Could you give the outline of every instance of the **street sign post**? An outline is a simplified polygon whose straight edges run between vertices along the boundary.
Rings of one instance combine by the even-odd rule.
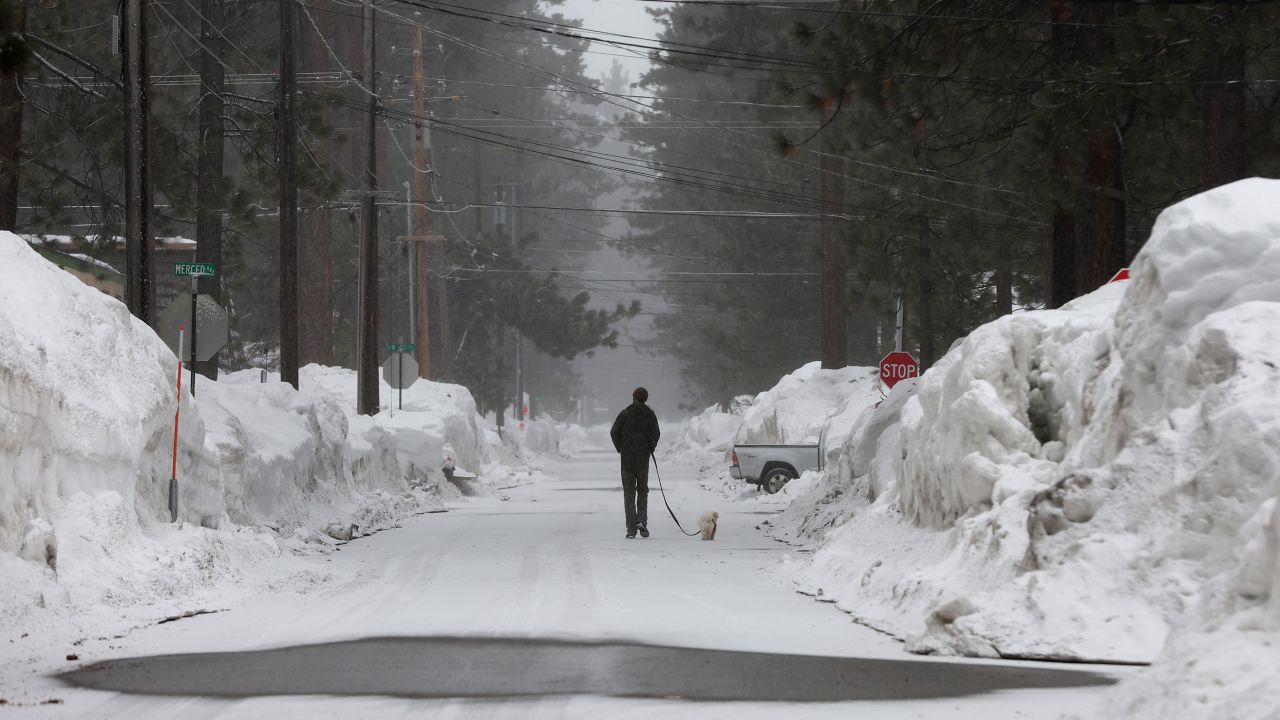
[[[180,294],[157,316],[157,331],[160,336],[180,360],[189,363],[193,361],[191,347],[195,346],[194,360],[203,362],[212,358],[229,340],[229,326],[227,312],[209,294],[199,294],[194,304],[190,295]],[[194,396],[194,371],[191,372],[191,389]],[[186,333],[179,332],[182,327],[188,328]]]
[[[415,358],[407,352],[394,351],[382,365],[384,379],[390,387],[399,391],[399,408],[403,408],[403,389],[411,386],[418,378],[418,364]],[[406,347],[413,348],[413,344],[405,344],[391,344],[387,347]]]
[[[185,276],[191,277],[190,320],[191,346],[199,350],[198,338],[199,326],[197,319],[198,304],[197,297],[199,290],[198,283],[200,277],[213,277],[216,272],[216,265],[212,263],[194,263],[175,263],[174,270],[175,275],[180,277]],[[191,377],[190,386],[192,395],[195,396],[195,375],[193,362],[191,368]]]
[[[416,344],[412,343],[388,343],[385,350],[389,353],[412,353],[416,352]]]
[[[919,364],[909,353],[902,351],[896,351],[888,354],[879,362],[879,377],[889,390],[900,381],[919,376]]]

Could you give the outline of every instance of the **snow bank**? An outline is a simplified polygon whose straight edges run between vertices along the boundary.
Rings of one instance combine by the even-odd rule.
[[[825,370],[815,361],[782,378],[776,386],[758,395],[744,415],[741,425],[734,439],[735,444],[817,444],[825,433],[829,438],[828,449],[837,451],[852,428],[857,415],[864,409],[880,399],[877,369],[864,367],[850,367],[837,370]]]
[[[742,424],[743,417],[750,408],[754,398],[748,395],[736,396],[725,413],[718,405],[713,405],[681,424],[678,431],[671,434],[675,437],[664,453],[672,461],[699,464],[710,455],[717,461],[726,458],[734,443],[734,438]]]
[[[47,262],[16,235],[0,231],[0,552],[38,554],[34,549],[22,550],[37,520],[48,524],[61,499],[81,493],[115,492],[125,506],[152,520],[167,519],[167,494],[177,360],[151,329],[130,315],[125,306]],[[202,454],[202,434],[197,418],[191,418],[192,430],[183,439],[179,460],[180,474],[193,480],[183,487],[184,518],[215,527],[225,512],[213,464]]]
[[[216,464],[204,451],[202,422],[184,402],[185,428],[179,448],[181,515],[187,524],[184,532],[160,522],[168,520],[167,489],[170,475],[176,359],[155,334],[116,301],[45,261],[18,237],[0,231],[0,578],[0,627],[28,627],[31,612],[44,609],[62,618],[56,627],[71,627],[66,612],[103,605],[121,608],[140,603],[171,604],[191,595],[212,577],[229,577],[237,560],[280,553],[274,542],[247,533],[238,543],[222,542],[223,533],[207,529],[223,526],[226,515]],[[163,528],[164,543],[142,532],[143,525]]]
[[[444,509],[440,498],[459,494],[443,477],[444,456],[453,457],[459,468],[504,483],[518,468],[502,464],[465,387],[420,381],[404,394],[404,411],[389,412],[392,391],[383,385],[384,412],[373,418],[354,414],[356,381],[353,371],[310,366],[301,371],[301,392],[255,370],[224,375],[218,383],[201,377],[194,400],[183,388],[178,465],[180,521],[171,526],[167,507],[177,360],[152,330],[129,314],[125,306],[44,260],[17,236],[0,232],[0,576],[0,624],[32,623],[41,609],[52,609],[70,627],[93,608],[160,607],[177,610],[204,590],[222,592],[250,566],[271,560],[279,567],[282,554],[307,551],[390,526],[409,513]]]
[[[913,651],[995,656],[1146,661],[1165,651],[1154,670],[1120,687],[1112,711],[1119,716],[1261,717],[1257,709],[1280,705],[1274,690],[1247,700],[1241,690],[1274,686],[1280,659],[1276,511],[1280,475],[1280,182],[1251,179],[1206,193],[1166,210],[1131,268],[1132,281],[1105,287],[1058,310],[1015,314],[990,323],[967,337],[921,379],[918,397],[860,415],[840,462],[780,519],[781,534],[823,538],[811,561],[792,563],[790,573],[805,591],[822,594],[868,623],[907,638]],[[1184,628],[1165,645],[1170,627]]]
[[[714,405],[686,422],[667,454],[668,459],[698,467],[701,486],[718,492],[727,499],[747,499],[767,505],[784,505],[810,485],[810,480],[793,481],[780,496],[762,497],[754,486],[729,476],[729,453],[735,444],[825,444],[827,464],[839,462],[845,450],[845,441],[854,429],[857,418],[881,399],[876,368],[850,367],[838,370],[824,370],[814,361],[783,377],[774,387],[755,396],[741,396],[734,399],[727,414]]]

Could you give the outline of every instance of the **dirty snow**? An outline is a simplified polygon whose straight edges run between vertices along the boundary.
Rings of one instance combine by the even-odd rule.
[[[1276,500],[1280,486],[1280,181],[1253,179],[1205,193],[1165,210],[1132,267],[1132,281],[1108,285],[1057,310],[1018,313],[986,324],[961,341],[920,379],[918,394],[859,409],[851,431],[827,471],[797,488],[805,491],[774,521],[776,537],[817,546],[811,557],[794,557],[783,570],[801,591],[835,602],[860,621],[904,639],[913,652],[999,657],[1153,662],[1155,666],[1122,685],[1099,712],[1112,717],[1275,717],[1280,687],[1280,549]],[[844,409],[834,399],[811,412],[811,428]]]

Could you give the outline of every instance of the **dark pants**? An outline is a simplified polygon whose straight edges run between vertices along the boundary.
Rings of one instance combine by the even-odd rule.
[[[647,458],[645,463],[623,463],[621,474],[624,498],[624,506],[627,530],[631,532],[636,530],[638,526],[647,526],[648,472]]]

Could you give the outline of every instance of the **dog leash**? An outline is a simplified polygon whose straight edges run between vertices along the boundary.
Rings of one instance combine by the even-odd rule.
[[[655,475],[657,476],[660,492],[667,510],[675,523],[682,534],[691,537],[698,535],[701,531],[688,532],[684,530],[666,498],[665,491],[662,484],[658,463],[656,459],[656,455],[651,454],[654,464]]]

